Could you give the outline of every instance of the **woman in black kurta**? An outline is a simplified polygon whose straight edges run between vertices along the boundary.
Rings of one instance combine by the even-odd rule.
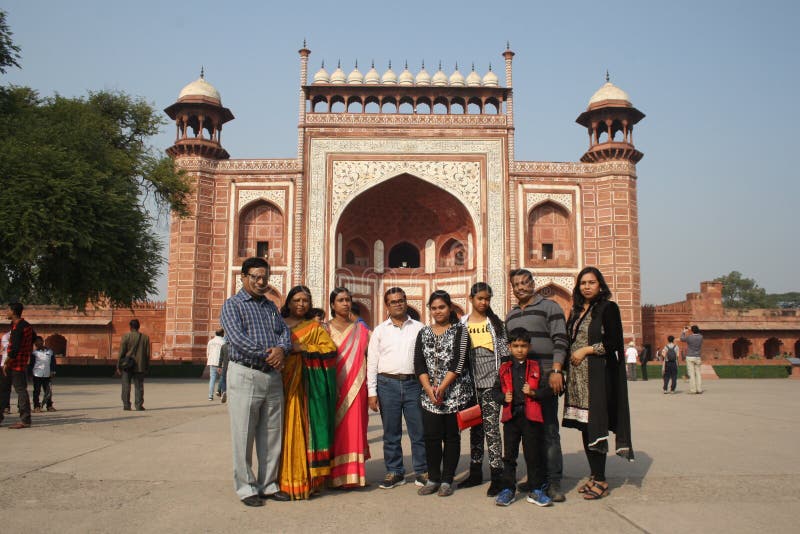
[[[605,466],[608,449],[609,430],[616,434],[616,453],[632,461],[634,456],[631,444],[630,420],[625,369],[623,332],[619,308],[616,303],[610,301],[611,293],[600,271],[593,267],[587,267],[579,273],[573,293],[573,305],[567,327],[570,338],[570,368],[567,376],[563,426],[581,429],[584,447],[591,470],[591,478],[579,490],[587,500],[600,499],[608,494],[608,485],[605,479]]]

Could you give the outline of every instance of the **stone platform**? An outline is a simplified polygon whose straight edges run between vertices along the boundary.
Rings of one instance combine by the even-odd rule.
[[[17,415],[8,416],[0,430],[0,504],[3,532],[56,532],[63,533],[118,532],[440,532],[651,532],[656,533],[793,531],[800,498],[800,464],[795,460],[800,414],[795,408],[800,385],[791,379],[721,380],[707,383],[705,395],[686,395],[686,382],[680,382],[678,395],[662,395],[659,380],[630,383],[635,463],[610,456],[607,470],[612,490],[610,496],[598,502],[585,502],[574,489],[588,469],[577,431],[562,429],[567,502],[543,510],[521,500],[508,508],[498,508],[485,495],[486,485],[458,491],[451,498],[417,497],[413,483],[387,491],[377,487],[383,475],[380,421],[378,414],[370,417],[369,438],[373,459],[367,465],[370,487],[356,491],[328,491],[308,502],[274,503],[253,510],[240,505],[233,491],[228,419],[225,405],[207,400],[207,381],[152,379],[145,383],[145,412],[121,411],[118,382],[111,379],[56,379],[53,394],[58,412],[34,414],[34,427],[23,430],[6,429]],[[465,475],[468,459],[468,433],[464,433],[457,480]]]

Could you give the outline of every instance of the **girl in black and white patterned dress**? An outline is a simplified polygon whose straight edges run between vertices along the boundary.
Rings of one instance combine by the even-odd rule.
[[[449,294],[444,291],[435,291],[430,296],[428,304],[434,324],[423,328],[418,335],[415,348],[415,371],[420,381],[423,391],[421,395],[422,415],[429,481],[417,492],[421,495],[429,495],[438,492],[439,496],[448,496],[453,494],[453,481],[460,454],[460,435],[455,413],[468,406],[474,398],[474,390],[468,370],[467,360],[469,348],[469,335],[464,325],[460,323],[453,309]]]

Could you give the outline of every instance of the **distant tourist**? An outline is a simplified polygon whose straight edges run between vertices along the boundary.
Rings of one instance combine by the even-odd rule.
[[[4,406],[3,415],[10,414],[11,377],[0,371],[0,394],[3,398],[0,398],[0,406]],[[4,366],[7,359],[11,332],[9,331],[4,333],[0,339],[0,370]],[[5,387],[5,382],[8,382],[8,387]]]
[[[642,380],[647,382],[648,378],[647,369],[647,364],[650,359],[650,354],[648,346],[644,345],[641,350],[639,356],[641,364]]]
[[[131,411],[130,390],[133,381],[135,389],[135,398],[134,403],[136,411],[144,411],[143,400],[143,388],[144,376],[148,369],[151,352],[151,346],[149,337],[139,332],[140,324],[139,319],[133,319],[129,322],[130,332],[123,335],[120,347],[118,367],[121,373],[122,383],[121,399],[123,404],[123,410]],[[133,358],[132,367],[124,368],[123,358]]]
[[[552,506],[552,499],[546,495],[546,466],[542,452],[545,444],[541,400],[554,395],[536,360],[528,358],[531,337],[529,332],[521,327],[511,331],[508,336],[509,347],[512,358],[501,365],[493,390],[496,400],[502,407],[504,454],[503,453],[504,473],[502,487],[494,502],[500,506],[508,506],[513,502],[516,490],[516,465],[521,441],[526,465],[528,485],[530,490],[526,500],[541,507]]]
[[[292,349],[290,329],[282,319],[277,307],[266,296],[270,271],[269,264],[263,258],[251,257],[244,261],[241,268],[242,289],[223,303],[220,319],[230,346],[230,361],[226,383],[232,442],[235,491],[244,505],[254,507],[263,506],[265,500],[288,501],[292,497],[280,490],[278,477],[281,454],[284,394],[281,373],[286,356]],[[254,445],[258,464],[257,477],[252,471],[252,456]]]
[[[639,356],[638,352],[635,345],[634,341],[630,341],[628,344],[628,348],[625,350],[626,366],[627,377],[628,381],[635,381],[637,377],[636,374],[636,367],[638,362]]]
[[[5,377],[0,394],[0,400],[3,404],[0,408],[0,424],[3,419],[10,400],[10,389],[12,385],[18,397],[18,405],[20,421],[10,426],[11,429],[19,429],[31,427],[31,412],[30,399],[27,389],[27,371],[33,348],[33,339],[35,335],[32,327],[22,316],[24,306],[20,303],[11,303],[8,307],[7,319],[11,322],[11,329],[7,357],[1,371]]]
[[[220,355],[221,349],[224,344],[224,329],[220,328],[215,332],[215,336],[208,341],[207,348],[207,362],[209,373],[209,381],[208,400],[213,401],[214,392],[218,377],[221,384],[222,380],[221,372],[222,368],[220,361]],[[221,395],[218,389],[217,395]]]
[[[376,326],[369,343],[367,370],[368,404],[372,411],[380,411],[383,431],[383,454],[385,469],[385,476],[379,487],[384,490],[405,484],[404,456],[401,444],[404,418],[411,447],[411,460],[415,475],[415,483],[422,488],[427,481],[427,464],[420,403],[421,387],[414,373],[414,349],[417,336],[423,325],[409,316],[405,292],[400,287],[391,287],[384,294],[384,301],[389,317]]]
[[[57,411],[53,405],[52,394],[51,379],[56,375],[56,359],[52,350],[44,345],[44,339],[40,336],[34,337],[34,349],[32,353],[31,364],[31,373],[33,377],[33,396],[34,412],[41,412],[43,404],[48,412]],[[40,394],[43,393],[42,401],[40,403]]]
[[[555,502],[562,502],[566,499],[561,487],[563,464],[558,417],[558,397],[564,390],[563,369],[569,344],[565,324],[564,312],[556,302],[536,294],[533,275],[526,268],[510,271],[510,281],[512,290],[518,302],[506,316],[506,327],[509,332],[517,327],[525,328],[531,335],[530,357],[538,360],[541,371],[548,379],[550,386],[556,395],[542,401],[545,438],[545,455],[547,459],[547,495]],[[531,490],[524,485],[521,489]]]
[[[662,370],[663,380],[663,393],[675,393],[678,373],[678,363],[680,356],[680,348],[674,342],[674,336],[670,335],[666,346],[662,349],[661,354],[663,358]],[[671,381],[671,387],[669,385]]]
[[[687,344],[687,348],[685,360],[690,383],[690,394],[703,394],[701,372],[702,363],[701,352],[703,341],[703,337],[697,325],[691,325],[693,326],[684,328],[679,339]],[[688,330],[691,330],[691,334],[687,335]]]
[[[566,393],[564,404],[564,427],[579,428],[590,469],[590,479],[578,489],[586,500],[596,500],[608,496],[609,488],[605,475],[606,458],[609,448],[610,431],[616,434],[616,454],[632,461],[634,457],[631,441],[630,416],[623,350],[624,346],[622,322],[618,305],[610,300],[611,292],[601,272],[596,267],[586,267],[578,274],[573,292],[573,305],[567,325],[571,341],[570,352],[570,371],[567,378]]]
[[[349,291],[343,287],[337,287],[330,293],[330,302],[332,317],[329,324],[330,334],[337,347],[336,374],[337,401],[336,406],[331,485],[336,488],[347,488],[364,487],[366,483],[366,473],[365,462],[370,456],[367,438],[368,416],[368,398],[366,380],[366,356],[369,339],[369,329],[361,323],[352,320],[350,315],[352,299]]]
[[[420,496],[436,493],[442,498],[454,494],[453,481],[460,455],[460,436],[456,413],[474,403],[474,388],[468,369],[469,334],[466,327],[457,318],[449,293],[438,289],[431,294],[427,304],[434,324],[422,328],[418,334],[415,349],[415,371],[422,388],[421,398],[423,427],[428,471],[428,482],[417,491]]]

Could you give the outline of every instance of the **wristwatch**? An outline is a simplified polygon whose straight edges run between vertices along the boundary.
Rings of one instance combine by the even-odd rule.
[[[563,374],[563,373],[562,369],[553,369],[552,372],[556,374]]]

